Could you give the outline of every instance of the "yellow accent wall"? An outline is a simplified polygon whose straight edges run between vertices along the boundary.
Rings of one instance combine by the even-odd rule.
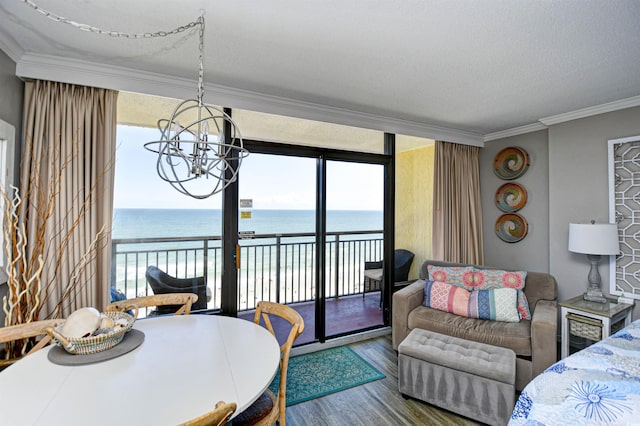
[[[432,252],[431,247],[432,233],[433,187],[434,145],[402,152],[396,154],[396,175],[395,241],[395,247],[407,249],[416,254],[409,275],[409,280],[418,278],[420,266],[425,259],[430,259]]]

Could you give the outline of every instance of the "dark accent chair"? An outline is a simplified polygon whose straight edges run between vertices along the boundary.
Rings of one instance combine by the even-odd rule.
[[[126,300],[126,295],[120,291],[113,287],[110,287],[110,296],[111,302],[117,302],[119,301]],[[132,316],[134,316],[134,312],[131,310],[127,310],[126,313]]]
[[[204,276],[191,278],[177,278],[169,275],[155,266],[149,266],[146,271],[146,279],[154,293],[155,294],[180,293],[190,292],[198,295],[198,299],[191,307],[192,310],[201,310],[207,308],[207,288]],[[170,314],[175,313],[181,306],[158,306],[155,315]]]
[[[394,281],[395,283],[408,281],[408,276],[414,257],[414,253],[405,249],[396,249],[394,252]],[[364,283],[363,299],[367,288],[371,289],[375,283],[381,291],[380,307],[382,303],[382,295],[384,291],[383,268],[383,261],[375,261],[373,262],[365,262]],[[394,292],[396,288],[394,285]]]

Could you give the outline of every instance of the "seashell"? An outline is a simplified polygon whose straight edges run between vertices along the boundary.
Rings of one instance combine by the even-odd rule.
[[[79,309],[70,314],[61,328],[60,333],[67,338],[79,338],[92,333],[99,328],[101,321],[101,317],[99,312],[97,309],[90,307]]]
[[[128,325],[130,323],[124,318],[118,318],[115,322],[115,327],[124,327]]]
[[[103,317],[101,321],[100,326],[99,328],[104,329],[110,329],[114,328],[115,324],[113,318],[107,317]]]

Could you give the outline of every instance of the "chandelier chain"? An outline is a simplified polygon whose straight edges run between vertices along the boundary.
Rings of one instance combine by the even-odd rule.
[[[134,39],[165,37],[181,33],[187,30],[200,26],[200,31],[203,31],[204,23],[203,16],[196,20],[168,31],[162,31],[139,33],[128,33],[110,30],[106,30],[86,24],[81,23],[68,19],[42,8],[30,0],[21,0],[25,3],[49,19],[58,22],[68,24],[81,30],[98,34],[111,36],[112,37]],[[200,44],[202,47],[202,40]]]
[[[38,6],[31,0],[21,0],[50,20],[70,25],[80,30],[108,36],[130,39],[145,39],[170,36],[192,29],[197,29],[199,40],[199,61],[197,98],[184,101],[177,105],[168,121],[160,118],[158,125],[161,135],[161,140],[144,143],[146,149],[157,154],[156,169],[160,178],[169,183],[182,194],[199,199],[203,199],[220,192],[237,180],[238,173],[242,160],[250,153],[244,147],[239,128],[230,116],[224,110],[204,104],[204,45],[205,27],[204,10],[201,10],[201,16],[194,21],[171,30],[141,33],[129,33],[107,30],[74,21],[53,13]],[[203,190],[200,186],[192,186],[192,181],[202,177],[211,178],[212,189]],[[228,125],[230,129],[229,134],[225,134]],[[192,112],[196,113],[195,122],[192,116]]]
[[[199,43],[198,47],[199,51],[199,65],[198,84],[197,95],[199,104],[202,105],[202,100],[204,96],[204,39],[205,23],[204,16],[200,16],[196,22],[199,27],[198,33],[199,37]]]

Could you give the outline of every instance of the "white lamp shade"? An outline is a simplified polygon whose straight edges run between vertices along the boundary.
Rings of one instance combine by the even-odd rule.
[[[578,224],[570,223],[569,232],[569,241],[568,248],[571,252],[594,255],[617,255],[619,252],[618,229],[616,224]]]

